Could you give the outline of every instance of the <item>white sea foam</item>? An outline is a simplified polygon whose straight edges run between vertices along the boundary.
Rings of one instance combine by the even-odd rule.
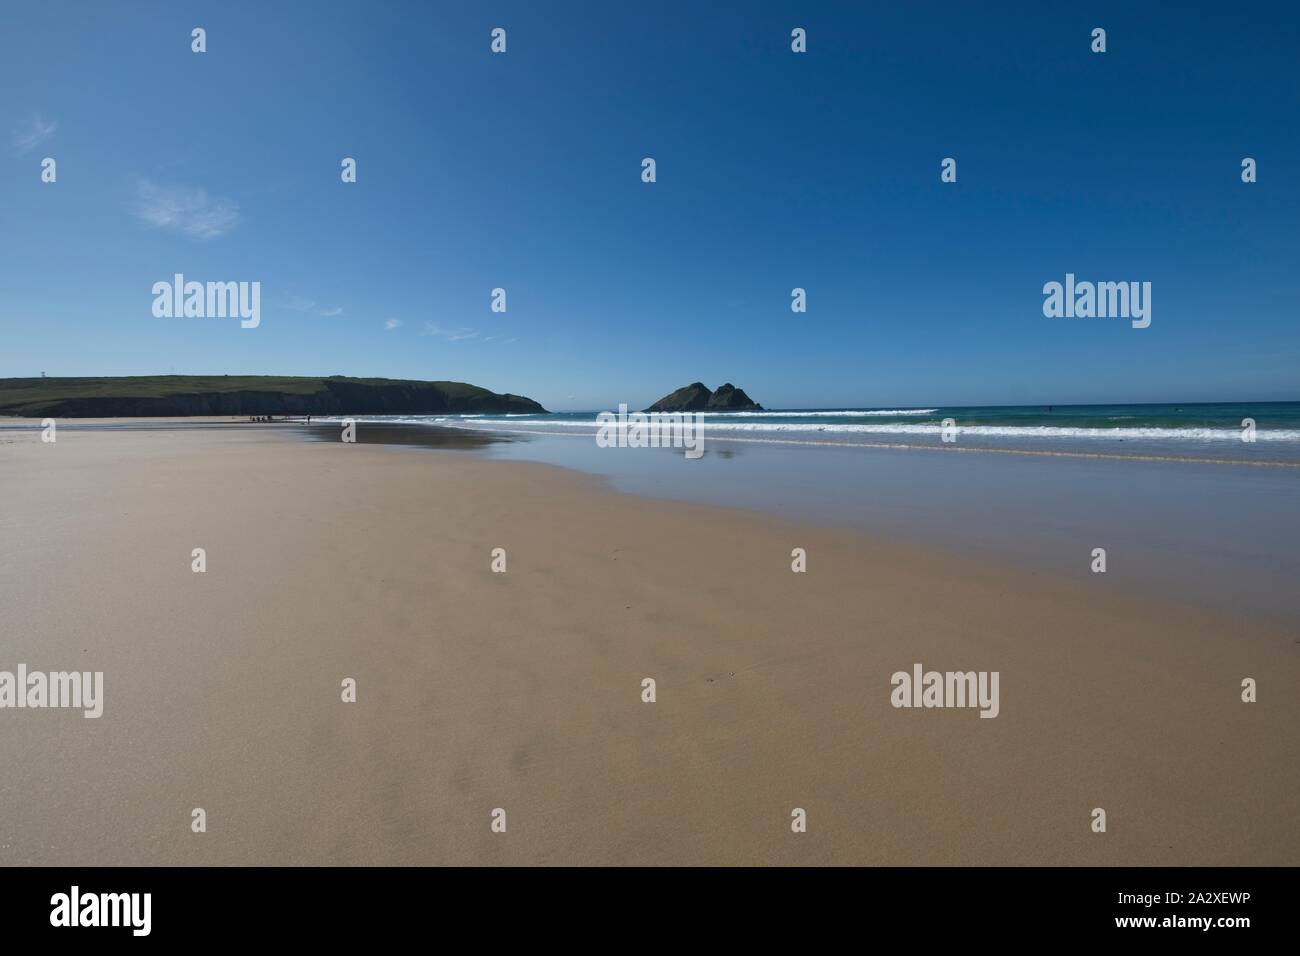
[[[1204,428],[1126,427],[1102,428],[1049,426],[995,426],[958,424],[955,429],[958,436],[965,435],[982,437],[1139,440],[1241,441],[1242,430],[1238,429]],[[728,423],[709,420],[707,424],[714,431],[793,433],[830,433],[898,435],[940,435],[944,427],[937,424],[912,424],[902,423],[871,425],[863,424],[745,423]],[[1300,430],[1288,429],[1264,430],[1256,430],[1256,439],[1262,441],[1300,441]]]
[[[1234,428],[1188,427],[1181,428],[1120,426],[1109,428],[1060,426],[963,425],[955,425],[957,435],[975,438],[1042,439],[1121,441],[1241,442],[1242,430]],[[705,415],[709,432],[794,437],[801,435],[850,436],[910,436],[939,437],[943,431],[943,425],[924,423],[821,423],[814,421],[777,422],[732,420],[728,415]],[[593,419],[556,419],[541,417],[526,422],[515,416],[489,417],[481,415],[433,416],[353,417],[357,423],[442,425],[518,431],[522,433],[595,431],[599,424]],[[1300,429],[1257,429],[1255,436],[1258,442],[1300,442]],[[782,418],[833,416],[848,417],[850,412],[773,413],[744,413],[742,417],[768,416]],[[335,417],[317,419],[322,423],[343,420]],[[901,414],[896,411],[858,414]],[[921,409],[907,412],[921,414]]]
[[[1114,440],[1241,441],[1241,429],[1204,428],[1126,427],[1102,428],[1050,426],[995,426],[958,424],[956,434],[976,437],[1035,438]],[[938,436],[942,431],[942,425],[900,423],[882,424],[787,422],[742,422],[706,417],[706,426],[713,432],[792,434],[899,435]],[[545,420],[522,422],[503,419],[480,418],[474,420],[473,425],[507,425],[525,430],[561,428],[594,430],[598,425],[594,420]],[[1256,432],[1257,441],[1300,442],[1300,429],[1261,429]],[[454,424],[452,420],[442,419],[439,423]]]
[[[729,416],[762,418],[767,417],[793,418],[812,417],[895,417],[932,414],[938,412],[937,408],[920,409],[845,410],[837,411],[765,411],[749,412],[745,411],[725,412],[704,412],[710,415],[720,414]]]

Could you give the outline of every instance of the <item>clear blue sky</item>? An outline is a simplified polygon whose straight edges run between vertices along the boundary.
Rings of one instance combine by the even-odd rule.
[[[1300,14],[1294,4],[1016,3],[304,3],[105,0],[4,5],[0,66],[0,375],[205,373],[332,374],[461,380],[532,396],[552,409],[638,407],[689,381],[735,382],[768,407],[1300,399]],[[227,320],[154,318],[150,286],[178,271],[190,279],[262,282],[262,324],[253,331]],[[1153,323],[1142,331],[1121,320],[1044,318],[1041,287],[1070,271],[1082,279],[1151,281]],[[358,184],[340,183],[341,157],[358,159]],[[489,30],[507,29],[508,53],[490,54]],[[792,287],[808,289],[808,313],[790,313]],[[58,183],[40,183],[42,157],[57,158]],[[958,183],[940,183],[940,160],[957,158]],[[808,54],[790,52],[794,26],[808,29]],[[1089,52],[1094,26],[1108,30],[1108,53]],[[508,290],[508,313],[488,310],[494,286]],[[190,52],[192,27],[207,29],[208,53]],[[640,182],[642,157],[657,159],[658,183]],[[1240,161],[1258,160],[1259,182],[1241,183]]]

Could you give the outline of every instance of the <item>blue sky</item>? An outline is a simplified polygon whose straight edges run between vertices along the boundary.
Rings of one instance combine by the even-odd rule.
[[[557,410],[642,405],[691,380],[736,383],[769,407],[1300,399],[1300,12],[1287,5],[860,3],[285,3],[108,1],[6,5],[0,59],[0,374],[337,374],[459,380],[528,395]],[[1070,272],[1082,279],[1152,282],[1152,327],[1138,331],[1123,320],[1044,318],[1042,285]],[[178,271],[190,279],[262,283],[262,325],[247,330],[228,320],[154,318],[151,286]],[[790,289],[807,288],[808,313],[790,312]],[[342,157],[357,158],[358,183],[340,182]],[[208,53],[190,52],[192,27],[207,29]],[[807,29],[809,53],[790,52],[793,27]],[[44,156],[58,160],[58,183],[39,181]],[[508,312],[490,312],[490,289],[507,289]],[[491,54],[489,32],[507,29],[507,54]],[[940,183],[942,158],[958,160],[958,182]],[[1257,159],[1259,182],[1241,183],[1240,161]],[[1090,31],[1107,29],[1107,53],[1090,53]],[[656,158],[658,182],[640,182],[644,156]]]

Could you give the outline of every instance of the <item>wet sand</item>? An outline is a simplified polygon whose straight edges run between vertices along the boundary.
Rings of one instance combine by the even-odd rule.
[[[469,452],[303,441],[298,428],[233,427],[64,432],[45,446],[36,431],[0,431],[0,590],[5,596],[0,668],[104,671],[104,716],[88,721],[77,711],[0,709],[0,864],[1300,864],[1300,635],[1253,619],[1122,591],[1111,575],[1083,580],[1013,568],[865,533],[831,530],[725,508],[616,494],[599,479],[539,464],[485,460]],[[1000,715],[982,720],[975,709],[895,709],[890,703],[892,673],[924,668],[1000,672]],[[1259,703],[1241,703],[1242,678],[1258,680]],[[807,574],[790,572],[794,547],[807,549]],[[807,810],[807,833],[791,833],[792,809]],[[1094,807],[1106,808],[1107,833],[1090,832]],[[194,807],[206,810],[207,833],[190,832]],[[492,573],[492,549],[506,549],[507,572]],[[206,548],[207,572],[190,570],[195,547]],[[357,702],[341,701],[343,679],[356,679]],[[491,832],[493,809],[506,810],[506,833]],[[657,702],[641,701],[645,677],[656,680]]]

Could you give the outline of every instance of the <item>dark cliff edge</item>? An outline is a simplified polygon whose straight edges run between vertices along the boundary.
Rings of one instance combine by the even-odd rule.
[[[742,411],[761,411],[762,406],[752,401],[743,390],[735,387],[730,383],[724,384],[713,392],[700,382],[696,382],[678,389],[654,403],[645,411],[652,412]]]
[[[466,383],[332,377],[221,376],[145,376],[137,377],[0,379],[0,415],[23,417],[101,417],[384,414],[539,413],[547,411],[538,403],[520,395],[495,393]]]

